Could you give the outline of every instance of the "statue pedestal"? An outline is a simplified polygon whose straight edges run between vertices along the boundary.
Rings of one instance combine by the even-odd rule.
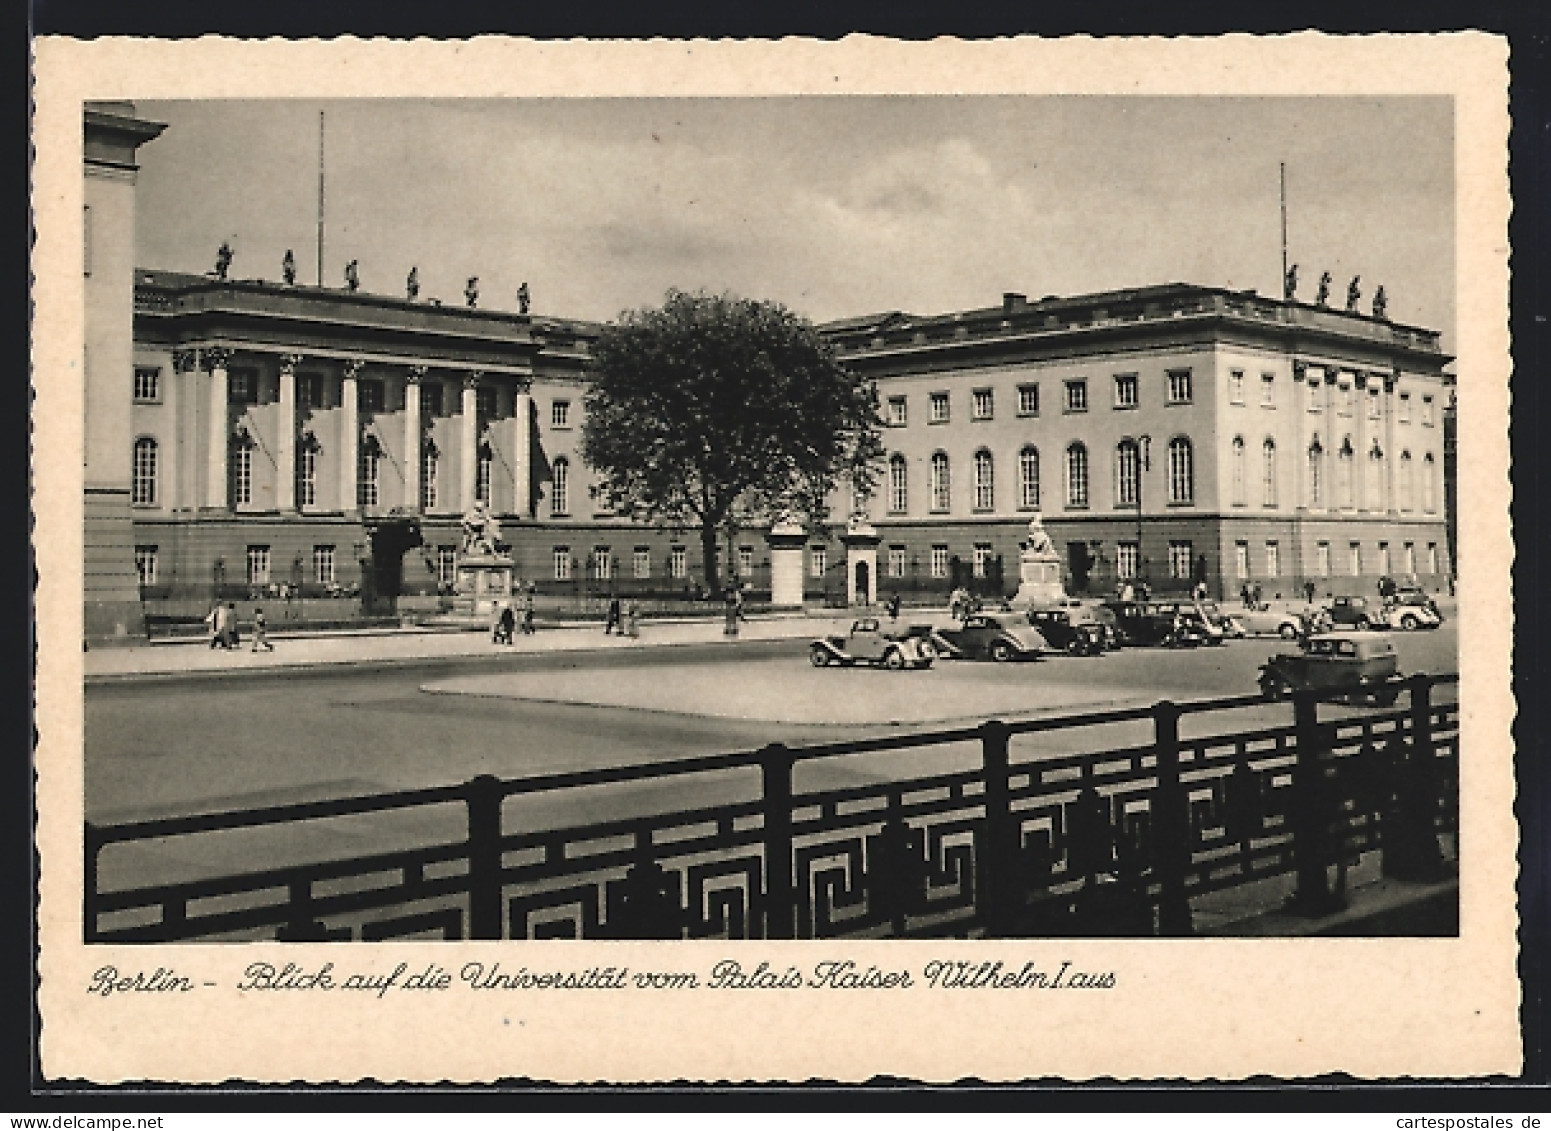
[[[493,617],[498,605],[511,602],[513,563],[510,556],[481,554],[458,557],[456,564],[455,596],[453,602],[454,613],[479,619]]]
[[[1025,555],[1020,561],[1020,586],[1012,600],[1013,605],[1018,608],[1038,607],[1058,603],[1066,597],[1061,581],[1061,568],[1059,559],[1045,556],[1034,557]]]
[[[803,550],[807,540],[807,532],[802,526],[790,521],[783,521],[775,524],[767,535],[771,553],[771,604],[778,608],[801,608],[804,598]]]

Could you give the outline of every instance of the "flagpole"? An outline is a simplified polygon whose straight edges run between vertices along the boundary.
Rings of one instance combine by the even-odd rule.
[[[323,280],[323,269],[325,226],[325,174],[324,111],[320,110],[319,117],[318,186],[317,239],[317,285],[321,288]]]

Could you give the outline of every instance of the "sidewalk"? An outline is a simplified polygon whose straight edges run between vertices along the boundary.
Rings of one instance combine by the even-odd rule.
[[[605,634],[597,621],[543,625],[531,636],[516,635],[511,646],[493,644],[488,627],[464,630],[408,628],[334,631],[325,633],[271,633],[272,652],[253,652],[249,635],[238,650],[211,649],[206,636],[191,640],[162,641],[133,647],[93,650],[85,654],[85,676],[88,684],[152,677],[251,671],[299,670],[326,665],[393,666],[431,660],[560,652],[617,651],[678,645],[805,639],[845,629],[854,617],[849,610],[761,614],[742,624],[736,640],[723,636],[723,618],[644,621],[637,639]]]

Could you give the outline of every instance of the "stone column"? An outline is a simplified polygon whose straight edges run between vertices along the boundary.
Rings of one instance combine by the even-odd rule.
[[[802,607],[804,594],[803,551],[807,537],[804,527],[788,518],[784,518],[773,525],[767,536],[771,553],[771,569],[772,605],[776,607]]]
[[[339,501],[341,510],[348,513],[358,510],[357,487],[359,432],[358,395],[357,377],[364,362],[358,359],[350,359],[344,365],[341,394],[340,435]]]
[[[207,469],[204,505],[208,508],[225,509],[231,504],[228,495],[228,438],[230,427],[228,412],[229,395],[227,366],[230,358],[230,351],[221,347],[204,350],[202,360],[210,372],[208,426]]]
[[[182,349],[173,351],[172,360],[174,373],[169,385],[174,399],[168,406],[168,414],[173,423],[175,442],[169,446],[174,462],[167,464],[168,504],[173,509],[197,509],[197,483],[194,476],[197,465],[197,430],[196,421],[198,356],[196,351]]]
[[[514,404],[512,456],[513,468],[513,512],[524,518],[532,518],[531,457],[532,400],[529,383],[525,379],[519,378]]]
[[[459,483],[459,507],[462,514],[472,510],[475,500],[479,435],[478,404],[477,392],[483,372],[475,370],[465,374],[462,388],[459,457],[460,478]]]
[[[1386,515],[1395,515],[1398,511],[1396,484],[1398,454],[1395,441],[1395,389],[1399,375],[1391,373],[1383,375],[1383,390],[1381,410],[1382,418],[1383,442],[1386,454],[1384,484]]]
[[[404,491],[403,506],[412,513],[420,513],[422,461],[421,410],[421,383],[427,371],[425,366],[411,366],[406,377],[405,394],[405,432],[403,449],[404,471]]]
[[[296,368],[303,360],[302,355],[288,354],[281,357],[279,373],[279,417],[276,433],[276,503],[280,512],[289,514],[296,510]]]

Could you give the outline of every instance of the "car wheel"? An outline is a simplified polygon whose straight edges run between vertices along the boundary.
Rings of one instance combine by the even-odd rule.
[[[1066,643],[1065,650],[1069,655],[1079,656],[1085,653],[1086,647],[1083,641],[1078,637],[1074,637]]]
[[[1278,635],[1285,640],[1293,640],[1297,638],[1299,634],[1297,627],[1289,623],[1284,623],[1278,627]]]
[[[1364,631],[1368,630],[1371,626],[1369,618],[1365,616],[1359,616],[1354,623],[1354,626],[1357,630]]]
[[[991,658],[998,663],[1006,663],[1014,659],[1015,655],[1013,648],[1006,641],[997,641],[992,646],[990,652]]]
[[[1407,614],[1401,618],[1401,627],[1407,631],[1413,631],[1417,629],[1419,625],[1418,619],[1413,614]]]
[[[822,668],[828,666],[831,658],[829,653],[825,649],[818,647],[814,647],[810,649],[810,663],[817,668]]]
[[[923,640],[919,647],[920,655],[924,665],[929,665],[936,658],[937,654],[936,648],[928,641]]]
[[[1270,675],[1261,677],[1260,686],[1262,695],[1267,699],[1273,701],[1282,699],[1286,696],[1288,689],[1284,681],[1278,677]]]
[[[884,654],[883,663],[884,667],[889,670],[896,671],[903,669],[905,665],[905,659],[900,649],[896,648],[891,648]]]

